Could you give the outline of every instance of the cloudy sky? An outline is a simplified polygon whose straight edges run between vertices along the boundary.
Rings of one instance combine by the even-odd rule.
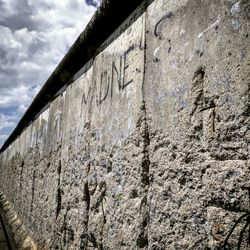
[[[35,96],[72,44],[83,30],[94,13],[99,4],[100,0],[8,0],[0,0],[0,147],[13,130]]]

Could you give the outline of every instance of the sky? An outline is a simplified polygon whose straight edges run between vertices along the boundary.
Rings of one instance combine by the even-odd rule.
[[[58,1],[54,0],[0,0],[0,147],[11,133],[40,89],[58,64],[85,27],[99,5],[101,0],[62,0]]]

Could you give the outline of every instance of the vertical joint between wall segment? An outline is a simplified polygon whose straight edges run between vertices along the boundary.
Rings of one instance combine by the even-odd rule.
[[[30,213],[31,215],[33,210],[34,204],[33,205],[34,201],[35,187],[35,181],[36,175],[36,171],[34,168],[33,172],[32,181],[32,188],[31,192],[32,190],[31,197],[31,202]]]
[[[143,130],[142,134],[143,144],[143,156],[141,166],[141,181],[142,199],[140,209],[139,232],[139,234],[137,238],[137,247],[140,249],[148,249],[149,241],[148,237],[149,219],[149,204],[148,195],[150,183],[149,173],[150,169],[150,157],[149,153],[150,141],[150,132],[148,115],[145,101],[143,100],[142,106],[141,109],[141,120],[139,120],[141,126]]]
[[[60,196],[62,196],[61,191],[61,179],[60,181],[61,177],[61,161],[59,161],[58,170],[57,168],[58,173],[58,177],[57,190],[57,194],[56,198],[57,202],[55,203],[57,203],[56,212],[56,219],[57,219],[61,210],[61,201],[62,197]]]
[[[150,0],[146,0],[143,7],[144,9],[144,14],[145,12],[144,19],[144,26],[143,33],[140,44],[140,49],[143,50],[144,55],[143,64],[143,72],[142,87],[141,89],[143,102],[145,106],[145,82],[146,68],[147,70],[146,63],[146,58],[147,40],[147,35],[146,37],[147,31],[147,22],[146,24],[147,16],[147,9],[148,1]]]
[[[146,23],[147,19],[147,7],[149,3],[149,0],[144,2],[144,13],[145,13],[143,34],[140,46],[140,49],[142,49],[144,54],[143,69],[143,75],[141,93],[142,91],[142,98],[141,115],[142,121],[141,125],[143,128],[143,156],[141,168],[141,183],[143,192],[144,192],[140,208],[140,218],[139,233],[136,244],[139,249],[148,249],[149,243],[148,229],[149,227],[149,205],[148,194],[150,182],[149,176],[150,164],[149,148],[150,146],[150,136],[149,119],[147,109],[145,94],[145,77],[147,68],[146,64],[147,60],[146,56],[147,56],[146,52],[147,46],[147,27]]]
[[[88,140],[87,141],[87,145],[88,157],[87,161],[88,161],[87,165],[86,182],[84,185],[84,188],[83,192],[84,194],[83,199],[86,205],[86,213],[85,230],[81,236],[80,249],[87,249],[88,247],[87,248],[89,241],[89,223],[90,205],[90,198],[89,181],[90,163],[90,141],[89,143],[90,137],[90,122],[87,122],[85,125],[86,132]],[[89,117],[90,115],[91,109],[90,111],[89,109]]]

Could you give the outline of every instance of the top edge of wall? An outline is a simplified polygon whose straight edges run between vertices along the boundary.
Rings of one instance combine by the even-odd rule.
[[[83,32],[82,32],[53,72],[34,99],[33,101],[25,113],[12,133],[5,142],[0,150],[0,154],[7,149],[11,143],[15,141],[22,132],[39,114],[46,107],[47,107],[61,89],[65,89],[65,86],[71,83],[75,80],[75,76],[82,68],[86,64],[99,53],[104,43],[121,24],[140,6],[145,4],[145,7],[149,5],[154,0],[135,0],[131,1],[125,0],[103,0]]]

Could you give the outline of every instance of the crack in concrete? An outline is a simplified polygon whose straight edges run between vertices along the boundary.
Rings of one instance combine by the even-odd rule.
[[[60,159],[58,166],[57,173],[58,171],[58,179],[57,188],[56,203],[57,204],[56,209],[56,219],[57,219],[61,210],[61,199],[62,201],[61,186],[60,188],[61,184],[61,180],[60,182],[61,174],[61,161]]]
[[[32,185],[31,200],[31,204],[30,213],[32,213],[33,208],[34,204],[32,203],[34,203],[34,199],[35,185],[36,171],[34,168],[33,172],[32,181]]]

